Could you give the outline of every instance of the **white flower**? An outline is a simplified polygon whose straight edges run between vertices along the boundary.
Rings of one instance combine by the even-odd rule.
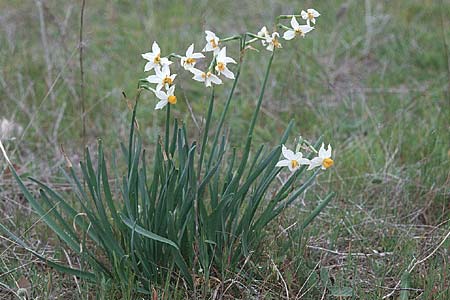
[[[207,43],[203,49],[202,51],[205,52],[213,51],[215,55],[216,54],[220,51],[219,44],[219,38],[213,32],[209,31],[205,31],[206,35],[205,40],[206,38]]]
[[[198,59],[206,57],[201,53],[194,53],[194,44],[191,44],[188,48],[186,52],[186,56],[181,58],[181,65],[185,68],[183,69],[188,70],[193,67],[194,67]]]
[[[282,45],[278,42],[279,34],[278,32],[273,32],[271,36],[267,36],[265,41],[267,45],[266,49],[270,51],[274,51],[274,48],[282,48]]]
[[[326,151],[322,142],[322,145],[320,149],[319,150],[318,157],[316,157],[312,159],[309,168],[308,166],[308,170],[310,170],[316,167],[320,166],[324,170],[329,168],[333,166],[334,162],[331,158],[332,147],[329,144]]]
[[[144,69],[145,72],[149,71],[152,69],[166,65],[170,65],[172,62],[168,60],[169,59],[165,57],[161,58],[161,51],[159,45],[154,41],[152,47],[152,52],[149,52],[142,54],[142,57],[148,61],[145,66]]]
[[[190,70],[194,75],[192,79],[193,79],[200,82],[204,82],[206,87],[211,87],[212,85],[212,83],[217,84],[222,84],[222,80],[214,74],[209,71],[208,72],[204,72],[195,68],[191,68]]]
[[[283,34],[283,38],[286,40],[290,40],[299,35],[303,37],[305,37],[305,34],[309,32],[315,28],[308,25],[299,25],[295,17],[292,17],[291,22],[292,29],[288,30]]]
[[[302,152],[298,152],[294,154],[294,152],[286,148],[285,145],[282,145],[282,153],[285,159],[280,161],[275,165],[278,167],[282,167],[286,166],[290,169],[289,170],[293,172],[297,170],[300,166],[301,165],[309,165],[310,163],[309,159],[303,158]]]
[[[146,78],[147,81],[151,83],[157,83],[156,90],[161,90],[163,86],[167,91],[171,85],[172,85],[174,80],[177,75],[175,74],[170,75],[170,69],[168,65],[165,65],[161,68],[157,67],[156,69],[155,67],[155,75],[151,75]]]
[[[236,61],[232,58],[226,56],[226,46],[219,51],[219,52],[216,58],[216,66],[215,68],[219,75],[223,74],[226,77],[230,79],[234,79],[235,77],[233,73],[227,68],[227,63],[232,63],[236,64]]]
[[[164,92],[160,90],[155,90],[155,95],[161,100],[156,104],[155,109],[156,110],[157,110],[161,109],[167,105],[168,103],[172,105],[176,104],[177,100],[177,98],[174,94],[175,89],[175,85],[172,85],[168,90],[167,92]]]
[[[306,13],[303,9],[301,12],[301,17],[305,20],[307,20],[307,23],[309,26],[311,21],[314,25],[316,22],[315,18],[319,17],[320,15],[320,13],[314,9],[307,9]]]

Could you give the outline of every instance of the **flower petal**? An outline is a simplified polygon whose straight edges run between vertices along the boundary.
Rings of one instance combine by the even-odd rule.
[[[163,107],[167,105],[168,101],[167,103],[167,100],[162,100],[160,101],[156,104],[155,109],[156,110],[162,109]]]
[[[325,158],[326,156],[326,151],[324,147],[324,143],[322,143],[320,150],[319,148],[318,156],[322,158]]]
[[[230,79],[235,79],[235,77],[233,73],[232,73],[226,66],[223,71],[220,73],[222,74],[226,77]]]
[[[295,31],[291,30],[287,30],[289,31],[284,32],[283,37],[283,39],[288,40],[292,40],[295,36],[295,34],[296,36]]]
[[[288,160],[283,160],[279,161],[276,165],[276,167],[284,167],[289,165],[290,163],[290,161]]]
[[[282,153],[285,158],[289,160],[295,159],[295,156],[292,150],[288,149],[283,143],[282,148]]]
[[[293,16],[290,23],[291,23],[291,25],[294,30],[300,26],[295,17]]]
[[[160,48],[156,41],[154,41],[152,47],[152,51],[154,55],[156,55],[160,53]]]
[[[310,162],[310,164],[307,170],[310,170],[317,167],[322,165],[322,163],[323,159],[319,157],[317,157],[313,158]]]

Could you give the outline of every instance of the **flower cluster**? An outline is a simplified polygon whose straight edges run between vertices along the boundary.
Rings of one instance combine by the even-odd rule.
[[[309,171],[317,167],[321,167],[321,169],[325,170],[333,166],[334,162],[331,156],[332,149],[329,144],[326,150],[323,143],[321,147],[318,152],[310,146],[317,154],[317,156],[310,160],[303,157],[303,155],[299,150],[295,153],[284,145],[282,145],[282,152],[284,159],[280,161],[275,165],[278,167],[288,167],[291,172],[294,172],[299,169],[301,165],[307,165]]]
[[[204,69],[195,68],[198,60],[206,58],[204,54],[199,52],[194,52],[194,44],[191,44],[187,49],[184,56],[172,54],[167,57],[161,57],[161,51],[157,41],[153,43],[151,52],[142,54],[142,57],[148,61],[144,67],[144,72],[146,72],[154,70],[155,74],[148,76],[145,80],[149,83],[156,84],[156,88],[150,88],[159,100],[154,109],[161,109],[168,104],[175,104],[177,101],[174,82],[177,74],[171,74],[170,67],[172,63],[169,58],[175,57],[180,59],[180,65],[186,70],[192,73],[192,79],[196,81],[204,83],[205,87],[210,87],[214,84],[218,85],[223,83],[222,79],[235,79],[234,73],[228,68],[228,64],[238,64],[233,58],[227,56],[226,47],[221,47],[224,41],[231,40],[230,38],[222,40],[213,32],[207,30],[205,33],[206,44],[202,50],[204,53],[209,52],[213,53],[211,63]],[[307,25],[300,25],[293,14],[290,22],[291,27],[277,24],[286,30],[283,35],[284,40],[291,40],[298,36],[304,37],[309,32],[315,28],[309,24],[316,24],[316,18],[321,16],[315,9],[307,9],[306,11],[302,10],[300,15],[296,15],[307,21]],[[265,25],[257,34],[250,34],[254,39],[245,43],[246,45],[259,40],[267,50],[272,51],[276,48],[283,48],[279,40],[280,34],[277,32],[270,33]]]

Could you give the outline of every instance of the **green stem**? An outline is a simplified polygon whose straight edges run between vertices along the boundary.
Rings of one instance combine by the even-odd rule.
[[[169,102],[166,107],[167,107],[166,113],[167,112],[166,116],[165,131],[165,154],[168,155],[169,151],[169,144],[170,126],[170,109],[171,105]]]
[[[212,87],[211,97],[210,98],[208,111],[205,125],[204,130],[203,138],[200,152],[201,150],[198,166],[198,176],[200,179],[204,155],[207,141],[208,137],[209,128],[213,109],[214,103],[214,87]]]
[[[280,19],[291,19],[293,17],[299,18],[302,16],[300,15],[279,15],[276,19],[276,23],[278,23]]]
[[[210,166],[211,166],[212,160],[215,154],[216,149],[219,137],[221,133],[225,118],[229,109],[230,104],[233,97],[236,86],[239,79],[242,64],[243,60],[243,52],[242,52],[244,47],[243,44],[245,44],[245,35],[243,39],[241,36],[241,41],[240,46],[241,54],[240,59],[233,83],[232,87],[229,94],[223,111],[222,112],[213,142],[212,144],[211,155],[208,162],[207,170],[209,170]]]
[[[253,115],[247,136],[247,139],[244,151],[244,155],[237,173],[236,180],[240,180],[240,176],[241,177],[247,163],[248,158],[254,130],[261,106],[265,91],[269,75],[275,52],[273,51],[268,63],[263,83],[260,93],[257,105]]]
[[[234,36],[229,37],[222,39],[221,39],[218,41],[222,43],[234,40],[238,40],[238,39],[240,40],[242,38],[241,35],[236,35]]]

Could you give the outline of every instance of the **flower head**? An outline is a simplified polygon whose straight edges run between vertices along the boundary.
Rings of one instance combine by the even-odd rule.
[[[207,43],[203,49],[202,51],[205,52],[213,51],[215,55],[216,54],[218,53],[220,49],[219,44],[219,39],[215,34],[214,32],[209,31],[205,31],[206,35],[205,40],[206,38]]]
[[[165,65],[161,68],[157,67],[156,69],[155,67],[155,75],[151,75],[146,78],[147,81],[151,83],[157,83],[156,90],[160,90],[164,87],[167,91],[171,85],[172,85],[174,80],[175,80],[176,74],[170,74],[170,69],[168,65]]]
[[[308,25],[299,25],[299,24],[294,16],[293,16],[291,20],[291,23],[292,29],[288,30],[283,34],[283,38],[286,40],[290,40],[294,38],[299,35],[300,36],[305,37],[306,33],[307,33],[314,29],[315,28]]]
[[[297,170],[302,165],[309,165],[310,163],[309,159],[303,158],[303,153],[299,152],[295,153],[284,146],[286,145],[282,145],[282,153],[285,159],[280,161],[275,165],[278,167],[282,167],[286,166],[290,169],[289,170],[293,172]]]
[[[309,26],[311,21],[314,25],[316,21],[315,18],[316,18],[320,16],[320,13],[314,9],[307,9],[306,13],[303,9],[301,12],[301,15],[304,20],[307,20],[307,23]]]
[[[318,157],[316,157],[312,159],[309,168],[308,166],[308,170],[321,166],[323,170],[327,169],[333,166],[334,162],[331,158],[332,147],[329,144],[326,151],[322,142],[322,145],[318,153]]]
[[[204,72],[195,68],[191,68],[190,71],[195,75],[191,78],[193,79],[200,82],[204,82],[206,87],[211,87],[212,83],[217,84],[222,84],[222,80],[217,76],[211,72],[210,71]]]
[[[145,72],[149,71],[158,67],[161,67],[165,65],[170,65],[172,62],[167,59],[169,58],[163,57],[161,59],[161,51],[159,46],[156,41],[154,41],[152,47],[152,52],[149,52],[142,54],[142,57],[148,61],[145,66],[144,69]]]
[[[155,109],[156,110],[157,110],[161,109],[167,105],[168,103],[172,105],[176,104],[177,100],[177,98],[174,94],[175,89],[175,85],[172,85],[168,90],[167,92],[164,92],[160,90],[155,90],[155,95],[161,100],[156,104]]]
[[[181,65],[185,68],[183,69],[188,70],[193,67],[194,67],[198,59],[206,57],[201,53],[194,53],[194,44],[191,44],[188,48],[186,52],[186,56],[182,57],[181,60]]]
[[[265,43],[267,45],[266,49],[270,51],[274,51],[274,48],[282,48],[282,46],[278,39],[279,37],[279,33],[277,32],[273,32],[271,36],[270,35],[266,36]],[[263,44],[264,46],[264,43]]]
[[[227,68],[227,63],[232,63],[236,64],[236,61],[232,58],[226,56],[226,46],[219,51],[219,52],[216,58],[216,65],[215,69],[219,75],[223,74],[226,77],[230,79],[234,79],[235,77],[233,73]]]

